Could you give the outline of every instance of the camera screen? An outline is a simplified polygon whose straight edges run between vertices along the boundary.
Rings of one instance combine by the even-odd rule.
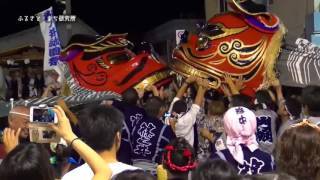
[[[33,122],[48,123],[54,123],[55,115],[54,111],[53,111],[50,109],[44,109],[38,108],[40,109],[33,109]]]

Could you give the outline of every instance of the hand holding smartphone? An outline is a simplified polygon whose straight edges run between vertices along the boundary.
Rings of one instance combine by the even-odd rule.
[[[54,124],[58,123],[58,119],[56,114],[52,109],[52,107],[34,106],[33,105],[30,109],[30,122],[33,123],[41,123]]]

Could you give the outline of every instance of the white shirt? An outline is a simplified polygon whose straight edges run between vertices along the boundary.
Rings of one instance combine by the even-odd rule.
[[[63,176],[61,180],[92,180],[92,179],[94,175],[91,169],[87,163],[86,163],[81,166],[77,168],[74,169]],[[122,171],[131,170],[135,170],[139,169],[139,168],[129,165],[119,162],[115,162],[117,163],[110,163],[109,166],[112,172],[112,177],[122,172]]]
[[[200,110],[200,106],[196,104],[192,104],[190,110],[178,119],[176,124],[175,125],[175,133],[177,137],[184,137],[189,143],[192,147],[194,144],[194,125],[196,121],[196,117],[198,113]],[[178,102],[179,98],[175,97],[172,102],[170,107],[172,108],[169,110],[172,110],[173,105],[177,100]]]

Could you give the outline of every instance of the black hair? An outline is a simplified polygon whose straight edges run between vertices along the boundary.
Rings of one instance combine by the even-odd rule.
[[[136,105],[138,100],[139,100],[139,97],[137,91],[133,88],[131,88],[127,90],[122,94],[123,101],[131,105]]]
[[[300,117],[300,115],[302,111],[302,107],[301,103],[295,98],[290,97],[286,98],[285,103],[286,108],[289,114],[290,115],[295,119],[301,118]]]
[[[230,101],[231,107],[236,107],[240,106],[245,107],[249,109],[252,109],[252,102],[250,97],[242,94],[236,94],[238,95],[233,95],[231,98],[231,103]]]
[[[67,147],[61,144],[58,144],[55,149],[55,153],[53,154],[55,158],[56,161],[52,164],[54,168],[55,176],[56,179],[60,179],[61,178],[63,174],[62,174],[64,169],[68,164],[68,159],[71,154],[72,150],[71,147]]]
[[[227,180],[234,179],[237,177],[237,173],[236,171],[231,165],[224,161],[219,159],[215,159],[217,160],[208,160],[200,164],[194,172],[193,171],[192,178],[194,180],[214,180],[212,179]]]
[[[170,142],[166,148],[166,149],[166,150],[163,154],[163,167],[169,171],[174,177],[181,177],[195,168],[195,153],[193,147],[189,144],[187,140],[182,137],[178,137]],[[185,167],[183,172],[175,167],[176,168],[173,168],[169,165],[172,164],[175,166],[180,167]],[[171,146],[173,148],[171,149],[167,149],[167,148]],[[187,150],[188,154],[185,154]],[[167,153],[171,152],[170,153],[170,154]],[[194,166],[194,167],[192,167],[190,166]]]
[[[179,114],[187,111],[187,104],[186,102],[182,100],[179,100],[175,102],[172,107],[172,112],[175,112]]]
[[[122,127],[124,119],[124,115],[120,111],[113,107],[108,107],[100,105],[94,105],[94,106],[84,109],[79,117],[79,127],[81,135],[84,140],[90,147],[99,152],[109,150],[113,147],[115,139],[117,132],[121,132]]]
[[[23,180],[27,179],[38,180],[54,180],[53,170],[50,165],[48,152],[44,149],[41,145],[32,143],[23,143],[25,144],[20,144],[8,154],[2,162],[0,166],[0,180]]]
[[[271,97],[268,91],[266,90],[260,90],[256,92],[256,99],[258,104],[256,104],[256,108],[259,109],[263,109],[262,104],[265,104],[266,105],[268,109],[272,109],[274,106],[274,102],[273,102]]]
[[[302,94],[302,104],[306,106],[307,106],[309,115],[312,116],[319,117],[320,115],[320,87],[316,86],[307,86],[307,87],[303,89]]]
[[[165,103],[164,102],[161,98],[154,96],[152,97],[151,97],[147,100],[145,105],[144,108],[148,116],[152,117],[157,118],[160,112],[161,108],[165,107]]]
[[[111,179],[114,180],[156,180],[156,177],[155,177],[148,173],[142,170],[126,170],[128,171],[124,171],[120,173],[113,178]]]

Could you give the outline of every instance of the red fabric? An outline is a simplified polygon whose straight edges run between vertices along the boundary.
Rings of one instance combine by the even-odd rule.
[[[231,75],[235,79],[239,78],[241,75],[245,81],[245,89],[242,90],[243,93],[250,96],[254,96],[254,93],[253,89],[257,89],[262,83],[264,79],[266,67],[266,62],[270,61],[266,52],[267,47],[270,45],[270,41],[274,34],[275,33],[265,33],[251,26],[244,20],[242,15],[240,14],[230,12],[216,15],[208,21],[208,25],[219,25],[222,31],[218,32],[213,30],[209,31],[204,29],[198,34],[190,34],[187,43],[184,43],[174,50],[173,57],[180,62],[191,66],[209,75],[209,77],[220,83],[224,82],[224,74],[226,73]],[[210,37],[207,49],[198,50],[201,45],[200,41],[201,37]],[[213,32],[217,34],[210,35]]]
[[[0,144],[0,159],[4,159],[6,155],[5,151],[4,146],[3,144]]]
[[[137,55],[123,45],[123,41],[126,41],[124,36],[113,35],[108,37],[102,42],[95,42],[98,44],[93,47],[99,47],[108,45],[115,46],[108,49],[95,52],[96,56],[94,56],[90,59],[84,59],[84,55],[89,55],[88,50],[92,50],[92,47],[81,47],[81,52],[72,59],[68,61],[68,64],[72,77],[75,78],[79,85],[87,89],[98,91],[111,91],[121,93],[139,83],[146,78],[159,71],[165,70],[166,66],[160,63],[147,52],[143,52]],[[69,48],[62,56],[67,55],[68,51],[72,51],[74,49],[79,49],[78,45],[73,48]],[[122,60],[115,61],[118,57]],[[129,59],[122,59],[127,56]],[[110,43],[116,44],[118,45],[110,45]]]

